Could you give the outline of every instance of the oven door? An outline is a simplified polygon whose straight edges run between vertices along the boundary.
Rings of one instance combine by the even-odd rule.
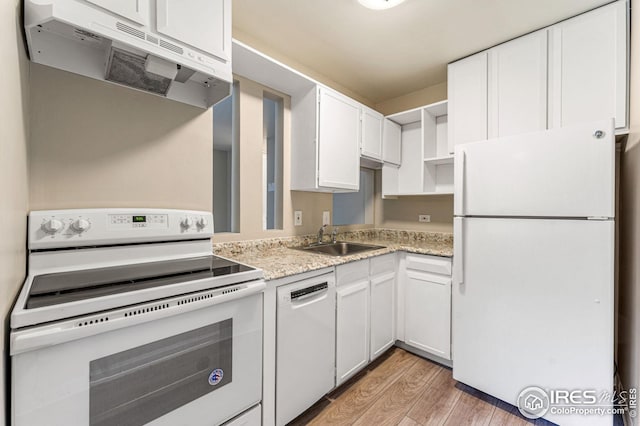
[[[214,425],[222,423],[261,401],[262,365],[262,293],[253,294],[247,295],[232,291],[205,292],[137,306],[12,333],[12,424],[17,425],[171,425]]]

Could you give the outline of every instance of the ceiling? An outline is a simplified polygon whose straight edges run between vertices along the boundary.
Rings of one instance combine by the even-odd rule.
[[[277,52],[292,59],[375,103],[405,94],[446,81],[446,63],[609,2],[611,0],[408,0],[395,8],[383,11],[375,11],[364,8],[354,0],[233,0],[233,28]]]

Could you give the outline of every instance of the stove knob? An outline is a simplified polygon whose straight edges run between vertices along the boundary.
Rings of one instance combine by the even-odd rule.
[[[71,225],[73,230],[79,233],[81,233],[89,229],[91,225],[89,221],[85,219],[79,219],[75,221]]]
[[[199,229],[203,229],[208,225],[208,221],[203,217],[201,217],[196,223],[196,224]]]
[[[56,219],[52,219],[46,222],[45,222],[41,225],[41,229],[48,234],[55,234],[62,230],[64,226],[62,222],[62,221]]]
[[[181,225],[184,229],[188,229],[192,227],[193,225],[193,221],[190,217],[186,217],[181,221]]]

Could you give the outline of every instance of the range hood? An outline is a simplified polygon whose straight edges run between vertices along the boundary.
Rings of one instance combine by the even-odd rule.
[[[24,13],[26,34],[31,61],[74,73],[117,84],[202,108],[208,108],[230,94],[233,79],[231,68],[231,0],[95,0],[25,0]]]

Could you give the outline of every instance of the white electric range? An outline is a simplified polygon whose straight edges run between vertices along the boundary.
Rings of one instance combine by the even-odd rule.
[[[12,312],[10,341],[12,425],[208,425],[221,424],[243,413],[259,422],[262,375],[262,292],[265,286],[260,270],[215,256],[212,252],[213,218],[209,212],[151,209],[92,209],[31,212],[28,223],[28,275]]]

